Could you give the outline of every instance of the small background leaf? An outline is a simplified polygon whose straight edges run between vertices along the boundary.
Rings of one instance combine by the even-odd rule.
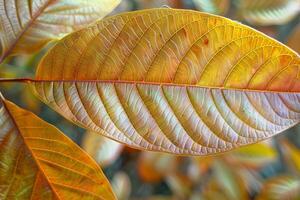
[[[266,182],[262,191],[256,199],[257,200],[298,200],[300,197],[300,179],[288,176],[279,176],[271,179]]]
[[[264,142],[260,142],[262,143],[259,143],[240,148],[234,151],[228,156],[225,158],[229,161],[234,165],[244,165],[247,167],[251,167],[255,168],[258,167],[262,167],[270,163],[270,162],[274,162],[278,155],[274,148],[271,144]]]
[[[230,0],[193,0],[196,6],[200,11],[207,12],[219,15],[224,15],[228,11],[230,4]]]
[[[119,200],[125,200],[129,199],[129,198],[131,191],[131,184],[130,179],[126,173],[124,172],[117,172],[114,176],[112,180],[112,186],[115,193],[118,199]]]
[[[236,4],[241,16],[248,22],[255,25],[277,25],[286,23],[298,15],[300,11],[300,1],[298,0],[241,0],[234,0]]]
[[[123,145],[110,139],[100,135],[93,132],[86,132],[85,134],[82,143],[82,148],[90,155],[95,159],[100,166],[105,167],[113,163],[119,156],[120,155],[123,148]]]

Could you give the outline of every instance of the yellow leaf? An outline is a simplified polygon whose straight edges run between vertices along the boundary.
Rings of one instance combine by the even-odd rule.
[[[230,4],[229,0],[193,0],[194,3],[197,8],[202,11],[211,13],[215,14],[224,15],[228,11]]]
[[[113,163],[119,156],[123,148],[123,145],[108,138],[92,132],[87,131],[84,136],[82,144],[82,148],[97,161],[101,167],[105,167]]]
[[[282,44],[248,27],[225,18],[194,11],[160,8],[127,13],[105,19],[92,26],[69,35],[63,39],[47,53],[38,66],[35,80],[30,80],[37,96],[56,111],[80,126],[99,133],[135,148],[180,154],[205,155],[228,151],[244,145],[255,143],[275,135],[297,124],[300,118],[299,92],[300,88],[300,56]]]
[[[267,164],[273,161],[277,158],[277,153],[275,149],[269,144],[261,142],[260,143],[254,144],[237,149],[237,150],[223,155],[226,156],[226,159],[232,161],[230,162],[236,166],[239,165],[243,165],[248,167],[257,168],[262,167]]]
[[[257,196],[256,200],[299,200],[300,194],[300,183],[299,179],[295,177],[285,176],[279,176],[270,179],[265,182],[260,194]]]
[[[234,2],[236,3],[239,11],[243,18],[248,22],[252,24],[261,25],[277,25],[284,24],[288,22],[299,14],[300,10],[300,0],[238,0]]]
[[[29,1],[21,0],[0,0],[0,39],[1,43],[0,54],[0,64],[7,56],[22,53],[30,53],[38,50],[51,40],[62,37],[62,35],[83,27],[97,19],[102,18],[116,7],[121,0],[58,0],[42,0],[44,1],[36,0]]]
[[[22,109],[7,100],[2,99],[2,106],[0,110],[0,150],[0,180],[1,186],[0,199],[84,199],[115,199],[108,181],[98,165],[84,152],[80,148],[57,129],[39,118],[32,113]]]

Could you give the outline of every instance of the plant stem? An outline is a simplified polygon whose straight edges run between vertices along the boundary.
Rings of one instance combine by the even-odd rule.
[[[34,81],[32,80],[34,79],[26,78],[0,78],[0,83],[13,82],[19,82],[26,83]]]

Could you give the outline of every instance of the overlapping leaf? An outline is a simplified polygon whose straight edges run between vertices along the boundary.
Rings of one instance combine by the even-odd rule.
[[[71,34],[59,42],[42,60],[37,70],[36,79],[31,81],[37,96],[66,118],[81,126],[136,148],[181,154],[204,155],[227,151],[248,144],[255,143],[278,133],[298,123],[300,118],[300,108],[299,99],[300,83],[299,74],[300,60],[297,54],[285,46],[250,28],[222,17],[192,11],[169,9],[152,9],[143,11],[122,14],[105,19],[90,27]]]
[[[263,0],[265,1],[259,0],[237,0],[233,2],[235,2],[237,6],[240,13],[244,19],[250,23],[260,25],[277,25],[286,23],[292,19],[299,14],[300,10],[300,0]]]
[[[40,119],[33,114],[20,108],[7,100],[2,99],[0,111],[0,181],[0,199],[83,199],[115,199],[108,181],[99,167],[95,162],[74,143],[53,126]]]
[[[60,38],[63,34],[68,33],[83,27],[97,19],[102,18],[116,7],[120,0],[51,0],[34,0],[30,1],[26,0],[0,0],[0,38],[1,42],[0,53],[0,64],[9,54],[29,53],[39,49],[52,39]]]

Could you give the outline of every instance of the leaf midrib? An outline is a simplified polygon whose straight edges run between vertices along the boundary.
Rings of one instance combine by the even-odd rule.
[[[159,82],[139,81],[114,80],[89,80],[63,79],[56,79],[50,80],[34,79],[26,78],[24,79],[19,79],[23,82],[30,83],[49,83],[53,82],[70,83],[104,83],[119,84],[123,84],[144,85],[164,86],[183,87],[197,88],[208,89],[229,90],[235,91],[248,92],[252,92],[273,93],[281,93],[300,94],[300,91],[286,91],[274,90],[270,90],[262,89],[264,90],[256,89],[242,88],[238,88],[219,86],[210,86],[191,84],[179,83]],[[0,82],[1,84],[1,80],[0,78]]]

